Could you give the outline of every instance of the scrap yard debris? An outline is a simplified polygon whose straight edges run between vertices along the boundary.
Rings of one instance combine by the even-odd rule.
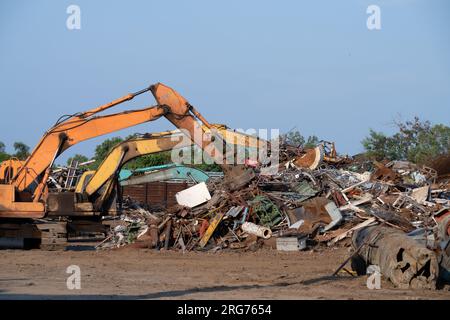
[[[364,274],[369,266],[377,266],[383,275],[396,286],[402,288],[435,288],[439,278],[449,281],[450,269],[450,179],[448,174],[442,175],[430,167],[417,165],[406,161],[376,162],[339,157],[334,150],[334,144],[323,143],[314,149],[301,150],[285,145],[280,150],[281,163],[279,172],[274,175],[262,175],[262,165],[256,166],[256,176],[243,187],[231,192],[221,179],[199,184],[177,194],[178,205],[165,209],[153,209],[128,198],[123,205],[123,214],[111,223],[109,236],[96,247],[100,249],[113,248],[129,245],[159,250],[202,251],[238,250],[243,251],[268,247],[281,251],[322,250],[339,245],[353,247],[352,266],[360,274]]]

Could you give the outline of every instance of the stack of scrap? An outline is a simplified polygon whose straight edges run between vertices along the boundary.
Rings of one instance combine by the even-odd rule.
[[[395,235],[364,242],[358,241],[353,244],[366,264],[380,264],[382,273],[403,287],[410,284],[430,288],[436,280],[435,273],[448,276],[450,256],[449,238],[450,226],[450,179],[440,179],[434,169],[404,161],[358,163],[347,157],[341,157],[325,152],[323,145],[313,149],[296,151],[294,147],[282,148],[280,170],[274,175],[262,175],[262,166],[255,167],[256,177],[239,189],[230,192],[225,183],[202,183],[181,192],[176,196],[180,204],[164,211],[152,212],[141,209],[130,209],[120,218],[121,223],[112,230],[111,241],[115,247],[135,242],[144,247],[166,250],[170,249],[182,251],[255,250],[263,246],[289,251],[322,248],[338,245],[352,245],[351,236],[378,226],[388,229],[384,234],[395,231]],[[410,254],[402,270],[415,264],[415,274],[395,275],[393,268],[401,264],[379,260],[397,256],[392,253],[372,253],[366,246],[376,242],[379,247],[393,249],[392,245],[383,243],[394,237],[396,241],[402,238],[411,240],[402,252],[418,252],[417,257],[426,255],[429,259],[425,262],[430,268],[424,276],[420,261],[412,262],[416,256]],[[419,273],[425,280],[421,283],[417,279]],[[131,212],[136,218],[130,219]],[[368,172],[362,168],[372,168]],[[319,158],[310,156],[315,153]],[[306,155],[311,158],[308,163]]]
[[[66,166],[60,166],[57,168],[52,170],[48,183],[50,189],[60,192],[63,191],[73,191],[75,188],[79,178],[86,169],[88,165],[92,164],[95,160],[94,159],[84,162],[79,162],[75,160],[71,161],[70,165]]]

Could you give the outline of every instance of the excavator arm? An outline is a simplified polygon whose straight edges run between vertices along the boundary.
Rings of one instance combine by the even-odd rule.
[[[12,179],[11,182],[19,193],[25,191],[34,191],[32,199],[35,202],[39,201],[44,188],[52,165],[57,156],[70,147],[82,141],[157,119],[167,112],[166,108],[159,106],[154,106],[138,110],[127,111],[110,115],[94,116],[98,113],[124,102],[132,99],[138,95],[149,90],[149,88],[127,95],[110,103],[88,111],[70,116],[63,120],[59,120],[51,129],[46,132],[31,154]]]
[[[122,166],[129,161],[137,157],[175,149],[179,149],[195,145],[193,141],[185,138],[179,130],[166,132],[147,134],[140,138],[128,140],[120,143],[113,148],[97,169],[95,172],[88,172],[83,175],[76,187],[77,192],[84,193],[90,198],[98,192],[102,203],[109,197],[109,193],[112,192],[112,184],[116,182],[116,177]],[[212,125],[228,144],[241,147],[259,149],[265,142],[257,137],[234,131],[228,129],[222,125]],[[208,128],[202,127],[207,134],[212,131]],[[97,207],[102,206],[97,203]],[[98,191],[102,188],[101,192]]]
[[[150,86],[150,89],[156,100],[159,105],[168,107],[170,111],[165,116],[170,122],[190,136],[191,140],[196,144],[214,160],[223,170],[225,179],[224,181],[229,190],[233,191],[249,183],[255,176],[253,169],[248,168],[241,164],[230,163],[226,160],[227,156],[224,150],[226,150],[226,142],[223,138],[203,116],[183,97],[173,89],[161,83]],[[205,131],[204,126],[213,132],[213,139],[205,139],[203,134]],[[218,150],[217,145],[222,145],[223,150]]]

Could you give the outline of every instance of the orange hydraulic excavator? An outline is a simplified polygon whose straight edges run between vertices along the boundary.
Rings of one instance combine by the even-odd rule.
[[[219,143],[226,144],[220,134],[216,134],[214,129],[192,105],[174,90],[160,83],[158,83],[138,92],[129,94],[114,101],[88,111],[62,117],[44,135],[29,157],[23,163],[16,160],[7,160],[0,165],[0,217],[11,218],[44,218],[49,208],[47,201],[49,197],[47,182],[53,164],[56,158],[65,150],[79,142],[139,124],[165,117],[178,128],[190,134],[190,138],[214,159],[223,160],[225,156],[221,150],[217,150],[214,140],[219,138]],[[150,90],[159,104],[147,108],[106,115],[96,115],[99,113],[131,99]],[[224,171],[227,183],[230,189],[235,189],[250,181],[255,175],[252,170],[240,165],[233,165],[221,164]],[[213,139],[204,141],[202,134],[203,130],[202,125],[210,129],[213,134]],[[51,206],[60,208],[67,204],[67,197],[51,197],[52,201],[58,201],[62,198],[64,203],[54,204]]]
[[[85,112],[61,117],[52,128],[47,131],[24,163],[17,160],[7,160],[0,165],[2,179],[0,186],[0,217],[21,218],[37,218],[44,217],[46,212],[47,182],[54,161],[62,152],[75,144],[85,140],[156,119],[167,113],[167,109],[161,106],[154,106],[138,110],[127,111],[109,115],[95,116],[99,113],[131,99],[151,89],[148,88],[125,96],[109,103]]]

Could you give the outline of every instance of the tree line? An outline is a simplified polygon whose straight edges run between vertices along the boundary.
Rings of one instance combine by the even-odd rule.
[[[13,143],[14,153],[10,154],[7,153],[5,148],[5,144],[4,143],[0,141],[0,162],[6,160],[13,158],[16,158],[20,160],[25,160],[30,154],[30,148],[25,143],[21,142],[17,142]]]

